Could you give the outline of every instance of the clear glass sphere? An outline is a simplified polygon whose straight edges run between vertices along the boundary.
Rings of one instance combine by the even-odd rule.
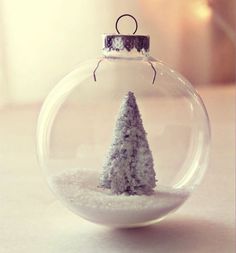
[[[56,195],[67,207],[80,216],[93,222],[111,226],[122,227],[140,226],[159,221],[181,206],[200,182],[204,174],[208,160],[210,133],[209,121],[205,107],[201,99],[190,83],[185,78],[162,62],[140,53],[116,53],[82,63],[73,71],[62,79],[45,100],[38,120],[37,139],[38,157],[51,189]],[[157,182],[154,194],[149,196],[137,196],[115,195],[98,187],[104,161],[111,142],[117,114],[122,100],[129,91],[133,92],[135,96],[154,161]]]

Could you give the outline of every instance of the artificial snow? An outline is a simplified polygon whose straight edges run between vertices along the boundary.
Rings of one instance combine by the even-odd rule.
[[[151,195],[129,195],[123,194],[119,195],[115,195],[108,189],[98,187],[99,175],[97,171],[82,169],[73,169],[62,172],[58,175],[51,177],[50,182],[51,187],[58,197],[63,200],[70,209],[80,216],[86,219],[96,223],[118,227],[125,227],[136,226],[151,222],[151,221],[160,219],[172,211],[178,208],[188,198],[189,194],[187,191],[164,187],[160,185],[155,189]]]
[[[100,179],[100,186],[104,188],[110,189],[113,193],[117,194],[140,195],[145,194],[147,195],[152,193],[153,189],[156,185],[155,172],[153,162],[152,154],[149,148],[148,142],[146,137],[146,133],[143,126],[141,116],[137,105],[135,96],[132,92],[128,92],[128,94],[124,97],[116,123],[113,140],[105,162],[103,166],[103,172]]]

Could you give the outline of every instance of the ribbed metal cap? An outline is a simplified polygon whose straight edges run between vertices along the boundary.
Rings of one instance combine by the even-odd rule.
[[[135,51],[145,54],[149,52],[150,42],[150,37],[146,35],[132,35],[112,34],[104,34],[103,37],[103,50],[108,51],[118,51],[116,52],[123,51],[127,51],[129,52],[134,50]]]

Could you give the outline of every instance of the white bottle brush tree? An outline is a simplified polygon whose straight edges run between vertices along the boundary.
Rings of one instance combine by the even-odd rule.
[[[100,186],[109,189],[115,194],[140,195],[148,195],[152,193],[153,189],[156,185],[155,173],[152,154],[149,147],[142,121],[136,101],[136,99],[133,93],[129,92],[125,97],[121,105],[115,128],[113,140],[105,162],[103,166],[103,172],[100,179]]]

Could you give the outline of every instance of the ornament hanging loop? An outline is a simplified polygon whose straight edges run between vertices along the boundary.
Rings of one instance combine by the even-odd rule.
[[[137,32],[138,28],[138,23],[135,17],[130,14],[124,14],[119,17],[118,18],[116,21],[115,27],[118,34],[120,34],[120,32],[118,28],[118,24],[121,18],[125,17],[129,17],[133,19],[135,23],[135,29],[133,33],[134,34]]]

